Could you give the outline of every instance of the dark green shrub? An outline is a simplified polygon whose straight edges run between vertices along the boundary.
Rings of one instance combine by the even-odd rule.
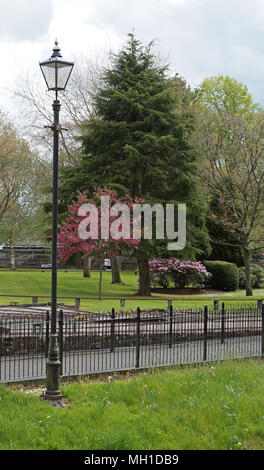
[[[226,290],[230,291],[237,290],[239,285],[239,272],[236,264],[223,261],[207,261],[202,264],[204,264],[208,272],[210,272],[212,275],[209,282],[209,286],[214,289],[221,290]]]
[[[264,267],[253,265],[250,267],[251,279],[251,284],[252,288],[259,288],[263,287],[264,283]],[[239,268],[239,287],[244,289],[246,287],[245,282],[245,269],[246,268],[243,267]]]

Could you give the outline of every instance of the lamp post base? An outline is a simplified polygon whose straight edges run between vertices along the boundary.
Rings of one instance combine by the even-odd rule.
[[[47,364],[47,369],[46,390],[41,397],[48,400],[59,400],[64,397],[59,389],[59,385],[60,371],[61,364],[59,356],[59,351],[58,334],[51,334],[50,337],[49,350]]]

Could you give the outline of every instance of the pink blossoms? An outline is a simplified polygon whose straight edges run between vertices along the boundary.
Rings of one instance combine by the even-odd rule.
[[[189,286],[198,287],[202,287],[206,280],[210,278],[211,274],[207,271],[205,267],[201,262],[188,260],[171,258],[172,259],[155,259],[150,262],[150,271],[151,281],[153,285],[157,284],[163,287],[169,287],[172,283],[177,288],[183,288]]]
[[[83,257],[90,256],[96,256],[102,262],[104,258],[113,256],[117,254],[123,249],[137,249],[141,240],[132,237],[132,218],[120,217],[120,212],[115,208],[120,208],[125,207],[129,210],[133,208],[134,203],[128,195],[118,198],[115,192],[107,188],[98,189],[93,195],[93,198],[89,199],[85,193],[77,192],[77,202],[68,207],[69,214],[66,221],[61,224],[60,231],[58,236],[59,246],[59,261],[65,262],[75,253],[81,253]],[[100,204],[102,198],[108,198],[109,204],[106,215]],[[80,227],[86,226],[86,238],[80,235]],[[86,212],[86,208],[93,209]],[[108,238],[104,235],[108,231]],[[124,223],[126,226],[126,231],[124,231]]]

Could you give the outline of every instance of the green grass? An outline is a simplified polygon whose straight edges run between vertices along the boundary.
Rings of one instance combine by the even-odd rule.
[[[135,309],[138,305],[142,308],[149,308],[152,306],[161,307],[167,307],[166,295],[154,294],[149,298],[142,299],[136,295],[137,289],[137,282],[138,276],[131,272],[124,271],[121,273],[123,285],[115,285],[111,283],[111,272],[103,272],[103,300],[99,301],[98,296],[99,272],[93,271],[90,278],[83,278],[82,271],[72,270],[67,272],[60,270],[58,272],[58,296],[61,297],[60,301],[70,305],[74,305],[74,300],[67,299],[67,297],[95,297],[95,299],[85,300],[81,300],[81,308],[87,310],[108,310],[112,308],[120,308],[120,300],[111,300],[111,298],[127,298],[126,304],[126,308],[131,309]],[[0,294],[8,295],[8,297],[0,297],[0,304],[8,304],[12,301],[16,300],[22,303],[31,302],[31,299],[25,298],[17,298],[14,296],[50,296],[51,290],[51,272],[38,270],[19,270],[12,272],[7,269],[0,269]],[[257,298],[264,298],[264,289],[255,289],[253,297],[246,298],[244,290],[233,292],[223,292],[218,295],[214,294],[202,295],[192,295],[181,296],[173,295],[167,296],[173,300],[173,305],[181,307],[207,304],[211,306],[215,297],[227,303],[231,302],[234,303],[256,302]],[[40,299],[40,303],[51,299]]]
[[[151,371],[126,380],[116,377],[112,382],[100,381],[66,384],[61,388],[66,397],[67,406],[60,409],[53,407],[35,395],[11,389],[4,385],[0,385],[0,450],[14,449],[45,450],[50,449],[71,450],[145,450],[195,450],[264,449],[264,409],[263,394],[264,366],[261,361],[250,360],[236,362],[232,361],[203,367],[157,371]]]

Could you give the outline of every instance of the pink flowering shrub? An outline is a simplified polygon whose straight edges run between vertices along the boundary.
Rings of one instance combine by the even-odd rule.
[[[169,286],[170,282],[170,259],[156,259],[149,262],[149,266],[151,282],[154,287],[157,283],[160,287],[166,288]]]
[[[155,259],[150,262],[150,271],[151,281],[153,286],[158,285],[165,288],[172,285],[176,288],[183,288],[188,286],[197,287],[203,287],[211,275],[201,262],[171,258],[169,259]]]

